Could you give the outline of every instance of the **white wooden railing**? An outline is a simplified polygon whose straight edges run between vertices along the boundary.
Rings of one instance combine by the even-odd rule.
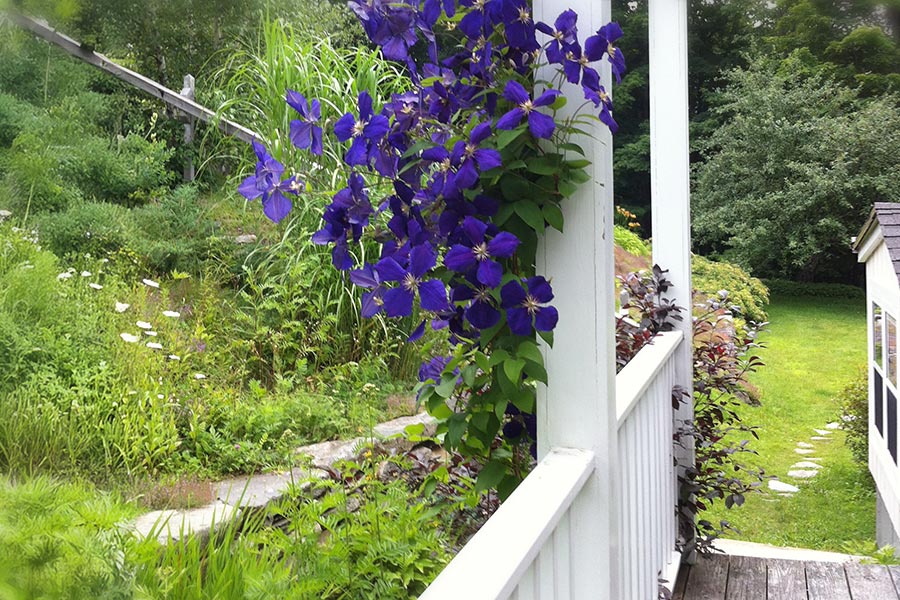
[[[593,549],[574,547],[570,535],[573,525],[569,511],[594,469],[594,454],[587,450],[553,449],[435,580],[421,598],[428,600],[547,599],[566,600],[576,597],[570,592],[575,574],[568,558],[575,553],[594,552],[597,556],[613,554],[618,563],[620,597],[611,600],[655,600],[659,574],[677,573],[678,555],[674,553],[676,530],[675,508],[677,484],[673,463],[673,416],[671,398],[675,375],[674,354],[684,336],[680,331],[657,335],[651,344],[644,347],[616,377],[619,457],[618,514],[620,547],[617,551],[600,553]]]
[[[673,462],[673,421],[672,392],[676,377],[675,352],[684,339],[680,330],[656,335],[651,344],[641,349],[616,377],[616,399],[618,423],[620,557],[621,582],[619,588],[623,600],[648,600],[657,598],[658,580],[661,576],[673,585],[680,557],[673,548],[677,533],[675,510],[677,495],[677,478]]]

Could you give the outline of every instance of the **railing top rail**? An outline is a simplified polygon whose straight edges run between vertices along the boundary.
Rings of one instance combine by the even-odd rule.
[[[678,330],[667,332],[659,333],[653,337],[651,343],[642,347],[626,366],[616,375],[616,405],[618,426],[621,427],[657,374],[684,338],[683,333]]]
[[[254,131],[220,116],[207,108],[151,79],[118,64],[101,54],[86,49],[77,41],[55,30],[45,22],[10,10],[6,15],[13,23],[56,45],[71,55],[98,68],[170,105],[174,108],[194,117],[217,126],[227,135],[233,136],[247,143],[260,139]]]
[[[443,600],[449,598],[459,598],[464,600],[503,599],[512,593],[521,577],[532,563],[584,485],[593,469],[594,453],[584,450],[554,448],[546,456],[434,581],[419,600]]]

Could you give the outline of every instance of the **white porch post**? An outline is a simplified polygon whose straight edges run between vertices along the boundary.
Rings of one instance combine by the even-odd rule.
[[[570,597],[615,600],[619,598],[617,478],[617,428],[615,398],[614,279],[611,135],[599,124],[593,128],[591,138],[583,137],[576,140],[593,163],[590,169],[592,180],[563,202],[565,235],[549,230],[542,241],[538,259],[538,272],[552,278],[556,306],[560,314],[553,348],[545,351],[545,359],[551,387],[540,390],[538,397],[538,423],[539,457],[544,457],[552,447],[587,449],[594,453],[594,470],[571,510],[571,542],[570,569],[573,585]],[[582,41],[610,20],[610,0],[534,0],[534,20],[552,23],[561,12],[571,7],[578,15],[579,36]],[[571,99],[566,108],[574,110],[582,93],[580,87],[566,84],[565,91]],[[603,84],[608,91],[611,87],[609,67],[605,62],[602,69]]]
[[[690,232],[690,191],[687,24],[687,0],[649,0],[649,59],[650,69],[652,233],[653,261],[667,271],[673,286],[667,295],[685,308],[684,319],[677,327],[683,331],[685,343],[678,349],[677,383],[688,390],[692,389],[692,360]],[[686,402],[676,413],[676,424],[693,418],[692,402]],[[693,449],[676,452],[679,467],[693,463]]]

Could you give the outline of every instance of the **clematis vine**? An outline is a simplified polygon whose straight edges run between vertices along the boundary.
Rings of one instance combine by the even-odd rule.
[[[537,242],[547,226],[562,230],[561,202],[589,177],[573,137],[581,134],[587,117],[616,132],[612,96],[603,74],[618,82],[625,72],[625,57],[617,44],[624,32],[611,22],[579,42],[577,13],[566,9],[551,24],[535,21],[529,0],[350,0],[349,5],[386,59],[401,62],[409,74],[410,90],[385,99],[374,90],[360,90],[354,111],[329,115],[330,104],[287,89],[285,99],[299,116],[290,123],[289,139],[295,147],[322,156],[323,127],[347,145],[342,164],[317,171],[337,174],[315,189],[338,188],[323,200],[322,224],[311,240],[331,249],[333,263],[357,290],[361,317],[401,319],[410,343],[424,338],[442,353],[422,364],[417,398],[437,418],[446,444],[467,454],[500,463],[510,478],[524,472],[535,442],[535,387],[548,379],[537,343],[539,337],[550,343],[559,318],[576,318],[558,314],[550,281],[536,272]],[[240,183],[239,192],[249,200],[261,199],[265,214],[276,223],[285,218],[305,184],[256,142],[256,171]],[[437,50],[437,27],[458,31],[456,47]],[[574,90],[590,114],[563,115],[558,108],[581,101],[567,96]],[[540,91],[527,88],[536,79],[543,82]],[[511,490],[510,479],[504,479],[503,490]]]

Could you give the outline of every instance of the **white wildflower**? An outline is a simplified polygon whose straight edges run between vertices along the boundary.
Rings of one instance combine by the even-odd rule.
[[[122,313],[126,311],[130,306],[130,304],[118,302],[118,300],[115,304],[115,311],[118,313]]]
[[[134,343],[138,342],[139,338],[138,336],[128,333],[120,333],[120,337],[126,342],[130,343]]]
[[[160,400],[162,400],[166,397],[162,394],[157,394],[157,398]]]
[[[156,337],[158,335],[156,331],[151,331],[145,330],[143,333],[148,336],[152,337]]]
[[[152,330],[153,326],[149,322],[141,321],[136,321],[136,326],[142,329],[147,330]]]
[[[96,290],[102,290],[103,288],[103,286],[94,282],[90,282],[92,283],[89,283],[89,287]]]
[[[159,283],[152,280],[146,278],[142,280],[142,283],[147,286],[153,288],[159,288],[160,284]]]
[[[194,377],[196,380],[202,380],[207,378],[208,377],[204,374],[200,373],[196,373],[195,372]]]
[[[63,281],[61,280],[66,280],[72,278],[72,274],[68,272],[64,272],[57,275],[57,279]]]
[[[87,270],[80,272],[81,277],[91,277],[92,275],[93,274],[89,271],[85,271]]]
[[[179,361],[181,360],[180,356],[174,354],[170,354],[169,356],[168,354],[168,359],[171,360],[175,361]]]
[[[157,350],[162,350],[163,346],[160,343],[156,342],[147,342],[146,345],[149,348]]]
[[[178,318],[181,316],[179,312],[168,310],[167,310],[162,313],[165,317],[172,318]]]

